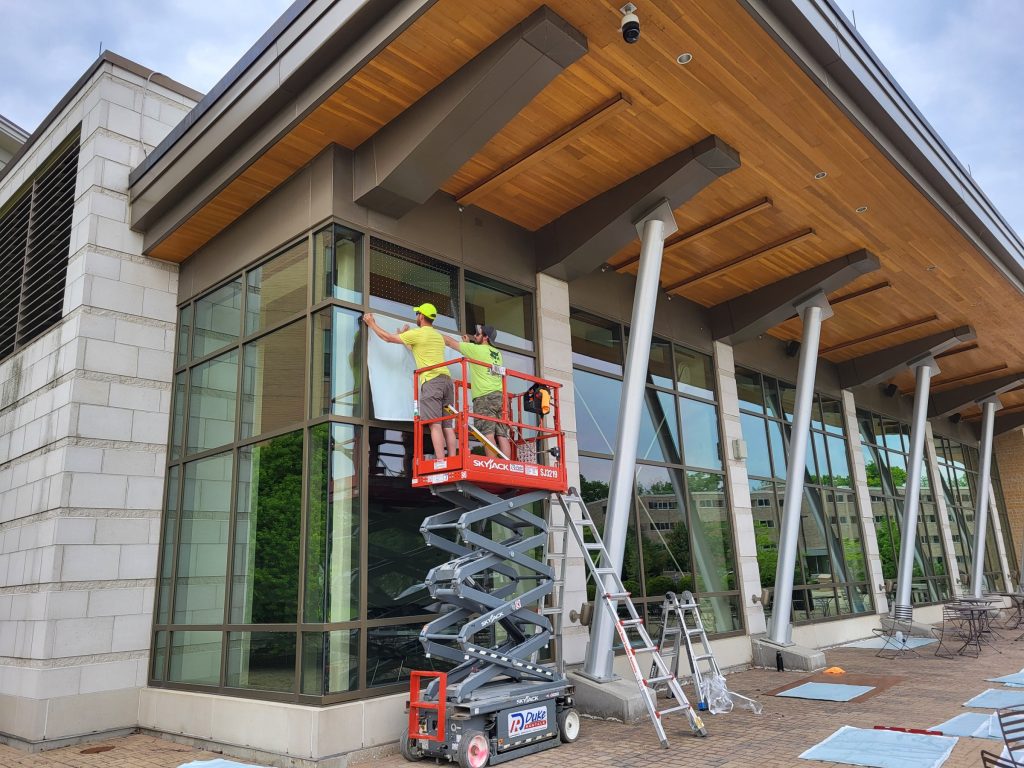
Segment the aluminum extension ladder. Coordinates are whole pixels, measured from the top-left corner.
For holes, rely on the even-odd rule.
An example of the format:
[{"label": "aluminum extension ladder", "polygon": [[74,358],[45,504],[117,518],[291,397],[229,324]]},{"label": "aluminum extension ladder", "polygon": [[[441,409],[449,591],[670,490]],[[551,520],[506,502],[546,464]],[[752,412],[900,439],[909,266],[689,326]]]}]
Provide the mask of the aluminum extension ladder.
[{"label": "aluminum extension ladder", "polygon": [[[663,715],[684,712],[694,736],[708,736],[702,720],[690,704],[677,678],[670,670],[658,647],[654,643],[622,582],[617,569],[606,566],[610,559],[595,523],[578,492],[574,488],[566,495],[556,494],[567,528],[584,554],[584,561],[595,584],[598,604],[610,611],[632,672],[662,747],[668,748],[669,744],[663,723]],[[657,686],[665,683],[675,702],[666,708],[658,709]],[[653,670],[650,676],[644,677],[637,659],[637,654],[650,655]],[[620,602],[627,608],[628,618],[619,617],[617,607]],[[573,519],[571,512],[573,505],[579,509],[579,519]]]},{"label": "aluminum extension ladder", "polygon": [[[663,624],[658,646],[663,650],[671,648],[672,658],[670,669],[675,677],[679,679],[679,659],[685,649],[695,693],[695,699],[703,710],[708,709],[706,679],[722,675],[719,665],[710,645],[699,607],[691,592],[683,591],[681,598],[672,592],[666,593],[662,612]],[[699,638],[700,649],[694,647],[694,638]],[[652,664],[652,676],[657,672]]]}]

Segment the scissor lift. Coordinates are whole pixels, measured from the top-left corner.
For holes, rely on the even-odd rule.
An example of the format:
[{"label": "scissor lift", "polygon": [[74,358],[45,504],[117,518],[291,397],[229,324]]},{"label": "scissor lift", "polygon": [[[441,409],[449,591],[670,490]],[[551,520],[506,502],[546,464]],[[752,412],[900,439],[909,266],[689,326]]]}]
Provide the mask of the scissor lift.
[{"label": "scissor lift", "polygon": [[[576,740],[580,720],[573,701],[574,689],[554,663],[541,660],[552,639],[552,623],[546,615],[557,609],[541,607],[553,588],[553,568],[547,564],[547,523],[532,506],[567,490],[563,435],[559,422],[558,384],[521,373],[496,369],[503,382],[503,411],[499,419],[472,415],[468,368],[482,363],[462,359],[445,363],[457,376],[455,411],[433,420],[415,418],[413,485],[426,487],[452,505],[450,510],[426,518],[420,528],[427,543],[451,555],[451,560],[430,570],[424,585],[440,607],[439,615],[422,629],[419,637],[427,656],[444,659],[456,665],[447,673],[412,673],[408,729],[399,742],[406,759],[436,758],[456,762],[463,768],[482,768]],[[506,458],[475,453],[470,434],[486,420],[508,425],[513,455]],[[454,428],[459,442],[457,457],[424,457],[424,428],[437,421]],[[544,386],[550,395],[550,414],[531,414],[527,389]],[[417,380],[428,368],[416,371]],[[422,679],[432,678],[424,689]]]}]

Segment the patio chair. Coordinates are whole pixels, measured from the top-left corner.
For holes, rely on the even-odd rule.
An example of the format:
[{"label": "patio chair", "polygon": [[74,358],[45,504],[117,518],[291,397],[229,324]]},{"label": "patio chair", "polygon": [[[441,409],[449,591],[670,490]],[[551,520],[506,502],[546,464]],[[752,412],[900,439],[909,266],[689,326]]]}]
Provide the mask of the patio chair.
[{"label": "patio chair", "polygon": [[895,606],[891,624],[887,627],[876,628],[871,631],[875,636],[883,639],[882,647],[875,653],[876,657],[894,659],[909,653],[919,658],[920,654],[913,648],[906,645],[911,636],[913,626],[912,617],[912,611],[909,607]]},{"label": "patio chair", "polygon": [[1013,757],[1024,755],[1024,706],[1016,706],[998,710],[997,715],[1002,733],[1004,743],[1012,759]]},{"label": "patio chair", "polygon": [[1020,764],[1014,761],[989,752],[982,749],[981,754],[983,768],[1020,768]]},{"label": "patio chair", "polygon": [[[972,634],[969,621],[960,613],[948,605],[943,605],[943,612],[942,625],[932,628],[932,633],[939,642],[934,655],[944,658],[953,658],[968,644],[972,643]],[[953,648],[953,644],[959,644],[958,648]]]}]

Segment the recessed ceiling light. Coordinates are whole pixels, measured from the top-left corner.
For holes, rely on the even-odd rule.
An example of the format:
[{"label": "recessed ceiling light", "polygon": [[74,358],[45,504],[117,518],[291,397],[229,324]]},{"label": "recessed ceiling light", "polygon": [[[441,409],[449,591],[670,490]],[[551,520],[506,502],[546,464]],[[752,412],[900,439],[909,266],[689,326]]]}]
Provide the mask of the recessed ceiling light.
[{"label": "recessed ceiling light", "polygon": [[858,214],[861,214],[865,213],[869,210],[867,206],[861,206],[855,209]]},{"label": "recessed ceiling light", "polygon": [[814,175],[814,179],[817,180],[821,180],[827,177],[828,173],[825,171],[819,171]]},{"label": "recessed ceiling light", "polygon": [[933,264],[926,266],[926,271],[932,272],[937,270],[937,265]]},{"label": "recessed ceiling light", "polygon": [[693,58],[693,54],[686,52],[681,54],[676,58],[676,62],[681,65],[685,65],[691,62]]}]

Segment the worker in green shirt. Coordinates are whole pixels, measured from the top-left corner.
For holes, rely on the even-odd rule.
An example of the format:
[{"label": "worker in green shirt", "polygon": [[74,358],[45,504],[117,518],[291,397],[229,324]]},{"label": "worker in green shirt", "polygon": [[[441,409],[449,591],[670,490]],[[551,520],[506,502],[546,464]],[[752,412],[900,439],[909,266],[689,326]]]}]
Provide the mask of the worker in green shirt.
[{"label": "worker in green shirt", "polygon": [[[492,366],[502,367],[503,363],[501,351],[491,345],[498,333],[493,326],[477,324],[473,335],[464,335],[461,340],[444,335],[444,343],[467,358],[485,363],[487,365],[469,365],[470,387],[473,398],[473,412],[478,415],[502,419],[502,376],[492,371]],[[505,457],[511,458],[511,446],[507,424],[481,419],[475,419],[476,430],[493,443],[497,435],[497,447]],[[495,452],[485,444],[486,455],[495,456]]]},{"label": "worker in green shirt", "polygon": [[[432,303],[425,303],[413,308],[417,328],[410,329],[407,324],[397,334],[389,333],[381,328],[371,313],[363,314],[364,323],[380,338],[389,343],[403,344],[412,352],[417,370],[444,362],[445,336],[432,327],[437,315],[437,308]],[[420,375],[418,399],[420,417],[426,420],[437,419],[445,415],[447,406],[454,407],[454,387],[448,367],[437,367]],[[428,425],[435,458],[442,459],[446,456],[453,457],[457,454],[457,439],[453,423],[449,420],[444,422],[434,422]]]}]

